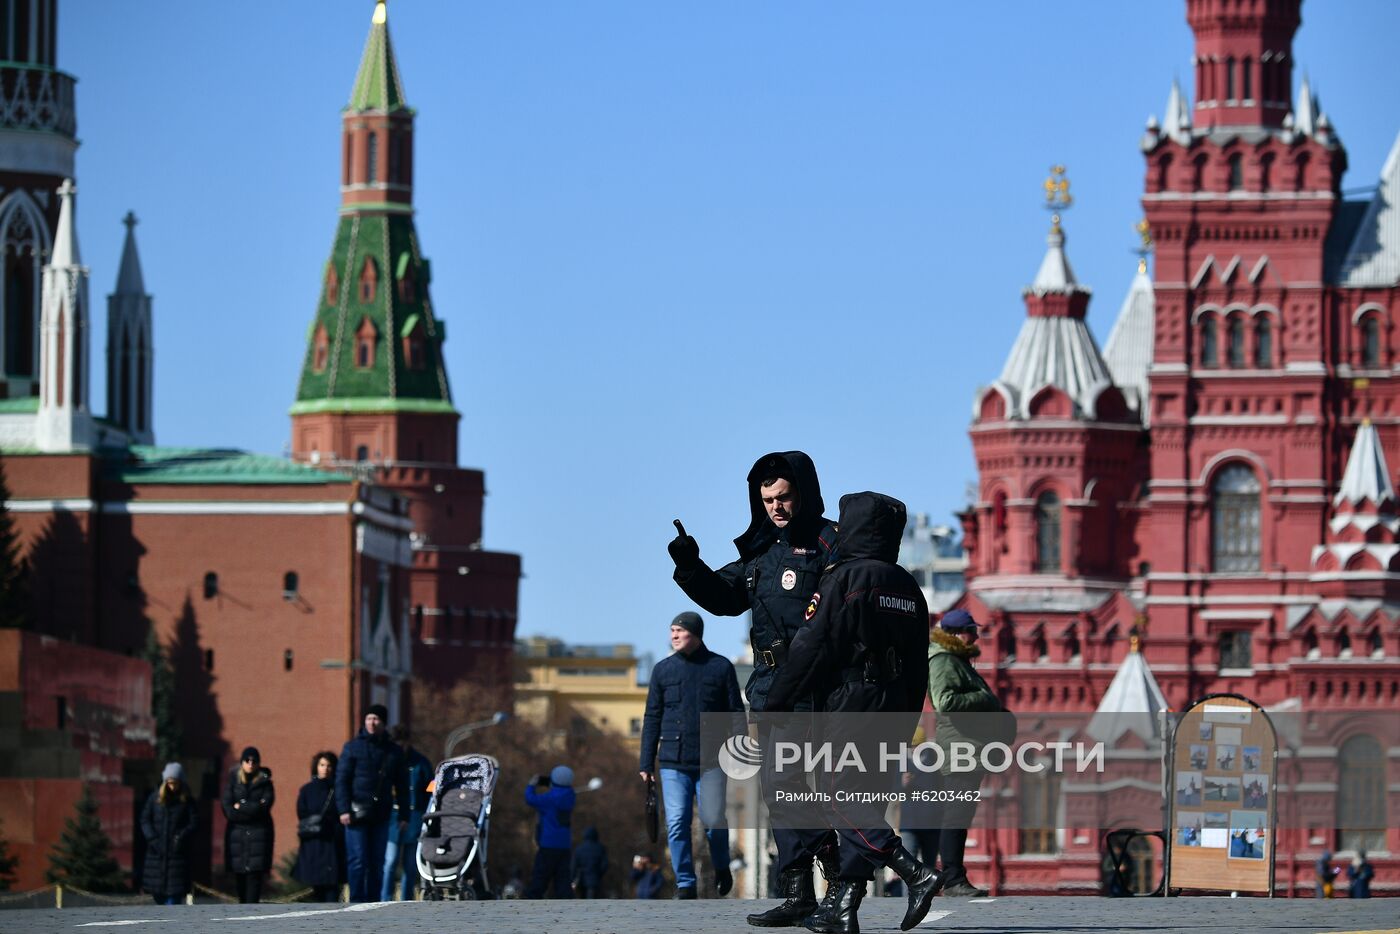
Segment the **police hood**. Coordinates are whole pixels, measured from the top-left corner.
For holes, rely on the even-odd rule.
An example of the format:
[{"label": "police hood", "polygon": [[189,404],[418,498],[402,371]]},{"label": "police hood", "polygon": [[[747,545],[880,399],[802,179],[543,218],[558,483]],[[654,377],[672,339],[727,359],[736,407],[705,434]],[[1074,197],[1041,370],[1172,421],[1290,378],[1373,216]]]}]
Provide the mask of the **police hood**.
[{"label": "police hood", "polygon": [[896,564],[907,516],[905,504],[895,498],[879,493],[869,491],[842,495],[840,502],[839,526],[841,538],[841,561],[866,557]]},{"label": "police hood", "polygon": [[801,451],[771,453],[757,459],[747,477],[752,520],[747,530],[733,541],[742,561],[765,550],[779,537],[780,531],[770,520],[763,505],[759,484],[764,478],[778,474],[790,476],[799,498],[797,513],[786,528],[787,540],[795,544],[803,544],[816,538],[824,523],[822,516],[824,507],[815,467],[810,457]]}]

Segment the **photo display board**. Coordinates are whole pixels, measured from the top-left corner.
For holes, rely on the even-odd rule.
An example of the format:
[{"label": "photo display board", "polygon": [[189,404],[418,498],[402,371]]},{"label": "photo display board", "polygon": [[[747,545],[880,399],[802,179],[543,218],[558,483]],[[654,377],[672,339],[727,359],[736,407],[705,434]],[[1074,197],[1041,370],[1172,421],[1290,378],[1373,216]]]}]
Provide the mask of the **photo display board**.
[{"label": "photo display board", "polygon": [[1176,725],[1170,756],[1168,891],[1172,887],[1272,894],[1276,832],[1277,737],[1267,714],[1250,700],[1237,695],[1213,695],[1197,701],[1182,714]]}]

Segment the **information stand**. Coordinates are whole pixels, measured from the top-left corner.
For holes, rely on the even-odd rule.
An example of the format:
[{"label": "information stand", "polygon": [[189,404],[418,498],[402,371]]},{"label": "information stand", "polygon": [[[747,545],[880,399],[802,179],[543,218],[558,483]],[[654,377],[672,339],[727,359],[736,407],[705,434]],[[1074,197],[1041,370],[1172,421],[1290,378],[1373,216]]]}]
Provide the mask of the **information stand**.
[{"label": "information stand", "polygon": [[1277,817],[1276,790],[1277,764],[1277,737],[1271,720],[1260,706],[1237,694],[1216,694],[1195,702],[1176,721],[1169,754],[1169,794],[1166,889],[1184,888],[1273,894]]}]

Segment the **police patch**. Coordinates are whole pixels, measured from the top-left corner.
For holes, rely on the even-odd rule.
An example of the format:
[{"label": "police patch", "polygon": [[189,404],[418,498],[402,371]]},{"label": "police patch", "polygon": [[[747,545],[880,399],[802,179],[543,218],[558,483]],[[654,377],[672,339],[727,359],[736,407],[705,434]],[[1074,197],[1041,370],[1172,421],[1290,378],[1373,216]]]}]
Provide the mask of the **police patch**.
[{"label": "police patch", "polygon": [[821,599],[819,593],[814,593],[811,598],[804,615],[804,620],[809,621],[815,616]]},{"label": "police patch", "polygon": [[917,603],[913,598],[904,595],[876,592],[877,605],[880,610],[913,617],[917,615]]},{"label": "police patch", "polygon": [[796,586],[797,582],[797,576],[796,571],[790,568],[785,568],[781,577],[781,585],[784,590],[792,591]]}]

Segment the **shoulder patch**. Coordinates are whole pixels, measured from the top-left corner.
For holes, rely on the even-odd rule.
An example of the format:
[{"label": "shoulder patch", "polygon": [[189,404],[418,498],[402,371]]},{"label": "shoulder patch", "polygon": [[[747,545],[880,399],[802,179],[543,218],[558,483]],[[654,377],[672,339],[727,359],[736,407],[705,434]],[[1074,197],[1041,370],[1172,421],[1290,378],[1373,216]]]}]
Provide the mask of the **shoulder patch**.
[{"label": "shoulder patch", "polygon": [[816,615],[821,599],[819,593],[814,593],[811,598],[804,614],[804,621],[810,621]]},{"label": "shoulder patch", "polygon": [[914,618],[918,613],[917,601],[912,597],[902,594],[877,591],[874,594],[878,609],[885,612],[890,612]]}]

